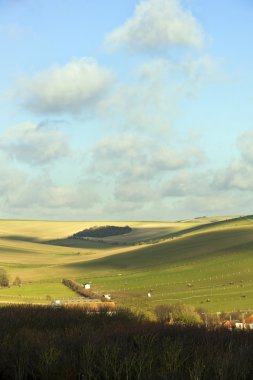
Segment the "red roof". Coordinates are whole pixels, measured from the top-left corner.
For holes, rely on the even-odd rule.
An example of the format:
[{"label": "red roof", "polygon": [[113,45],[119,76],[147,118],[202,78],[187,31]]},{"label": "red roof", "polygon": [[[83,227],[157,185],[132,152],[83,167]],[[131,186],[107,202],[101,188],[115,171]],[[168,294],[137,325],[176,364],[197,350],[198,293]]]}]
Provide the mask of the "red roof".
[{"label": "red roof", "polygon": [[245,318],[245,323],[253,323],[253,315],[248,316],[250,317]]}]

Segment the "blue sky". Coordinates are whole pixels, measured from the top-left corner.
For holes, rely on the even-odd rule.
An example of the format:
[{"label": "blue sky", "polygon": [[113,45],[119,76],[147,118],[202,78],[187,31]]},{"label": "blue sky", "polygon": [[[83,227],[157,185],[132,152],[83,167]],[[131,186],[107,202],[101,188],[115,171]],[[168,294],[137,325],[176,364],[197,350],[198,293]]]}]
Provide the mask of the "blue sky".
[{"label": "blue sky", "polygon": [[253,166],[253,52],[251,48],[253,6],[251,0],[125,0],[120,2],[115,0],[0,0],[0,42],[1,50],[0,103],[0,201],[2,218],[109,220],[170,220],[185,219],[202,215],[252,214]]}]

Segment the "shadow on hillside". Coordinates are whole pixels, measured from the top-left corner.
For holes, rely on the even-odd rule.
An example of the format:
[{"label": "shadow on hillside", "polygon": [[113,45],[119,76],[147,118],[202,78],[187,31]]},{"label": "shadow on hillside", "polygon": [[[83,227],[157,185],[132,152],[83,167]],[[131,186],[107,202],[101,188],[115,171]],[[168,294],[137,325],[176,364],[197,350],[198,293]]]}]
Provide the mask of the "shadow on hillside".
[{"label": "shadow on hillside", "polygon": [[51,240],[43,242],[43,244],[46,244],[58,246],[68,247],[88,249],[99,249],[104,250],[119,247],[124,245],[114,243],[116,244],[109,243],[102,241],[95,240],[75,239],[68,238],[66,239],[61,239]]},{"label": "shadow on hillside", "polygon": [[0,236],[0,239],[4,240],[15,241],[34,243],[49,245],[53,245],[57,246],[68,247],[90,249],[99,249],[103,250],[120,247],[127,245],[124,243],[121,244],[117,243],[112,243],[101,241],[96,240],[74,239],[69,238],[63,239],[48,240],[46,241],[41,240],[35,237],[20,235],[6,235],[4,236]]},{"label": "shadow on hillside", "polygon": [[104,258],[93,260],[89,262],[66,264],[70,267],[78,267],[82,266],[88,269],[141,269],[147,267],[161,267],[165,265],[179,265],[199,259],[208,255],[225,254],[232,250],[238,252],[245,248],[253,247],[253,233],[246,228],[245,230],[228,229],[220,231],[208,231],[203,233],[175,238],[162,244],[151,245],[128,252],[108,256]]},{"label": "shadow on hillside", "polygon": [[41,241],[37,238],[28,236],[18,235],[6,235],[4,236],[0,236],[0,239],[7,240],[19,241],[28,242],[37,243],[41,243]]}]

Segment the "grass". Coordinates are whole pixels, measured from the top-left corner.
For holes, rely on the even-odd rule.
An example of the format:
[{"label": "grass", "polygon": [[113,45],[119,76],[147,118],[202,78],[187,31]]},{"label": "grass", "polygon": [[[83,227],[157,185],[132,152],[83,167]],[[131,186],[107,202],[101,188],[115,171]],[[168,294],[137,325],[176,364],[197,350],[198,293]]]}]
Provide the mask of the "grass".
[{"label": "grass", "polygon": [[[25,283],[22,288],[14,287],[0,290],[0,302],[49,302],[49,296],[53,298],[68,298],[73,296],[70,290],[61,284],[62,277],[72,278],[80,282],[91,281],[94,290],[103,293],[110,293],[118,304],[151,314],[156,305],[176,302],[180,301],[205,308],[210,312],[229,311],[241,309],[253,310],[253,217],[245,217],[222,221],[222,218],[215,217],[175,223],[135,222],[60,222],[38,221],[0,221],[0,267],[7,269],[11,282],[18,275]],[[134,230],[130,234],[103,239],[102,241],[85,241],[66,238],[75,232],[97,225],[108,225],[128,225]],[[148,298],[147,293],[151,289],[152,298]]]},{"label": "grass", "polygon": [[0,302],[4,303],[8,302],[15,303],[13,302],[26,303],[51,303],[51,299],[77,298],[78,298],[76,294],[68,288],[67,288],[60,282],[49,282],[48,281],[44,282],[26,283],[22,287],[12,286],[9,288],[2,288],[0,291]]}]

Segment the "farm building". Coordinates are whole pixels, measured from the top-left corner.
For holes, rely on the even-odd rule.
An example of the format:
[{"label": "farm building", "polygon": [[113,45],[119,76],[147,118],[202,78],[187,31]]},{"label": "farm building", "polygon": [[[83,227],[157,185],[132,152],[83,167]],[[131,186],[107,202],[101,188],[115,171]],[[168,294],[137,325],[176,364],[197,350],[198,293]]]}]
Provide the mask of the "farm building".
[{"label": "farm building", "polygon": [[91,289],[91,284],[90,283],[86,283],[82,285],[84,289]]},{"label": "farm building", "polygon": [[55,306],[62,306],[62,300],[55,300],[51,303]]},{"label": "farm building", "polygon": [[242,322],[235,322],[235,328],[238,329],[244,329],[245,328],[245,324]]},{"label": "farm building", "polygon": [[250,324],[252,324],[253,322],[253,315],[248,316],[250,317],[245,318],[245,323]]},{"label": "farm building", "polygon": [[227,320],[223,322],[222,326],[226,328],[231,329],[233,328],[233,322],[229,320]]},{"label": "farm building", "polygon": [[229,329],[238,329],[242,330],[244,329],[253,330],[253,316],[251,316],[251,318],[249,317],[242,321],[236,320],[227,320],[223,322],[222,326]]}]

